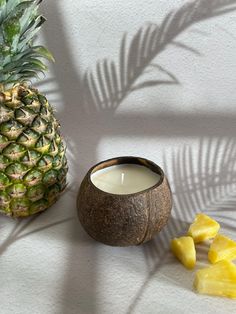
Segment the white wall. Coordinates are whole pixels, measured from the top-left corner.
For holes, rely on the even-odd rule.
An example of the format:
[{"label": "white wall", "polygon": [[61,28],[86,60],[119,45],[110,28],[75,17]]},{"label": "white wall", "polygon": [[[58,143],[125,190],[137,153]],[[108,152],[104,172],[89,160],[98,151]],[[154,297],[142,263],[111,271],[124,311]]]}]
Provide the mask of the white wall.
[{"label": "white wall", "polygon": [[[55,56],[56,62],[48,76],[54,79],[53,84],[45,84],[42,89],[49,92],[48,96],[56,107],[62,124],[65,136],[70,141],[79,157],[76,167],[83,174],[95,161],[115,155],[126,154],[144,155],[162,164],[162,151],[168,153],[173,146],[196,142],[203,137],[211,137],[234,136],[235,125],[234,119],[236,96],[235,90],[236,80],[236,63],[235,59],[236,45],[236,29],[235,12],[230,12],[225,15],[211,18],[199,23],[195,23],[178,36],[178,40],[188,46],[197,50],[199,55],[169,45],[155,58],[155,62],[161,65],[176,76],[179,81],[179,85],[162,85],[139,90],[132,93],[121,102],[116,110],[98,110],[93,107],[90,113],[83,106],[88,107],[85,103],[88,97],[87,91],[82,99],[83,88],[82,81],[86,70],[96,70],[96,64],[99,59],[107,58],[115,61],[119,70],[118,59],[122,37],[126,31],[129,42],[137,30],[148,22],[160,24],[170,10],[178,8],[184,1],[98,1],[51,1],[43,3],[43,11],[48,20],[44,28],[44,40]],[[162,79],[167,77],[155,70],[148,74],[153,79]],[[204,10],[210,7],[211,1],[202,1]],[[56,93],[50,93],[56,86]],[[215,15],[214,11],[208,15]]]},{"label": "white wall", "polygon": [[[236,84],[236,13],[226,4],[235,1],[203,0],[194,2],[184,1],[98,1],[48,1],[43,4],[43,11],[48,20],[44,28],[43,38],[55,56],[56,62],[52,67],[48,77],[53,78],[53,83],[41,86],[57,109],[62,128],[68,147],[68,154],[71,158],[71,173],[78,173],[71,179],[79,183],[90,166],[96,162],[113,156],[126,155],[138,155],[152,159],[165,169],[168,175],[173,190],[189,177],[202,181],[202,185],[215,186],[218,179],[222,185],[233,182],[231,177],[225,178],[227,173],[233,173],[234,145],[236,102],[235,88]],[[123,36],[127,33],[127,46],[131,41],[136,33],[142,26],[145,30],[150,23],[162,25],[167,14],[172,10],[178,13],[169,28],[165,30],[162,38],[165,44],[163,49],[157,53],[153,61],[167,70],[178,80],[178,84],[163,84],[130,92],[124,100],[116,103],[103,103],[100,107],[92,102],[84,80],[86,71],[92,72],[101,97],[101,81],[96,72],[98,61],[104,59],[114,61],[118,72],[120,71],[119,58],[120,48]],[[147,66],[144,74],[137,76],[137,83],[148,80],[167,80],[169,76]],[[180,20],[180,10],[185,12],[185,18],[189,19],[189,26],[180,31],[179,25],[183,22],[183,14]],[[181,49],[173,45],[170,39],[174,33],[173,40],[185,45],[186,49]],[[205,181],[210,173],[211,183]],[[175,173],[181,166],[182,172]],[[128,59],[128,49],[124,58]],[[191,161],[191,169],[189,165],[188,156]],[[103,77],[105,83],[109,83],[107,79]],[[220,14],[228,10],[228,14]],[[133,50],[131,59],[135,57]],[[177,165],[177,155],[180,159]],[[192,203],[193,209],[197,205]],[[154,40],[158,47],[159,42]],[[229,153],[224,152],[227,148]],[[231,167],[226,168],[225,164]]]}]

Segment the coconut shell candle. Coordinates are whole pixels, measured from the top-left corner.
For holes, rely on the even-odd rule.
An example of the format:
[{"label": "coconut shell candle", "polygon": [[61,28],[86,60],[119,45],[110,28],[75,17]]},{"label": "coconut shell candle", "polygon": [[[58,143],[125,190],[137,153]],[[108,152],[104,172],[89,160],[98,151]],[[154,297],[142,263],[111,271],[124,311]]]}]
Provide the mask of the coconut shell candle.
[{"label": "coconut shell candle", "polygon": [[86,231],[92,238],[105,244],[116,246],[122,246],[137,245],[148,241],[165,226],[169,217],[172,205],[172,200],[170,188],[166,177],[162,169],[154,163],[144,158],[132,157],[118,157],[101,162],[90,169],[83,180],[79,190],[77,202],[79,220]]}]

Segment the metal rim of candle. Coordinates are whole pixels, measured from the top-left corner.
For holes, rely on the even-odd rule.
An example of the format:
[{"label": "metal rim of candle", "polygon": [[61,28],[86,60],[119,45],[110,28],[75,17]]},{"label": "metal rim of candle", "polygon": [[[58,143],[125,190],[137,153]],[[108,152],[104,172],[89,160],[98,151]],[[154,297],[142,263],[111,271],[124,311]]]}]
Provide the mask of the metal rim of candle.
[{"label": "metal rim of candle", "polygon": [[[135,195],[141,194],[154,189],[161,185],[164,179],[164,173],[160,166],[157,165],[157,164],[150,160],[142,157],[134,156],[122,156],[118,157],[115,157],[102,161],[98,163],[89,169],[88,173],[88,177],[89,183],[93,185],[93,187],[99,191],[99,192],[110,195],[114,195],[119,197],[123,197],[123,198]],[[160,175],[160,178],[156,184],[146,189],[142,190],[138,192],[126,194],[117,194],[104,191],[100,189],[93,183],[91,179],[91,175],[98,171],[112,166],[119,165],[121,164],[135,164],[149,168],[152,171]],[[105,168],[101,166],[106,165]]]}]

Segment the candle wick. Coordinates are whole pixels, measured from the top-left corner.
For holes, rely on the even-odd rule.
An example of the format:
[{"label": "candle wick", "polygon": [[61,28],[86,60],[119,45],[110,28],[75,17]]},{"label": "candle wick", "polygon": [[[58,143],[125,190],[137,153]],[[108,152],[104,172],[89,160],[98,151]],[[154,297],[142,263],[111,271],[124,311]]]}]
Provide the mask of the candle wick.
[{"label": "candle wick", "polygon": [[122,173],[121,176],[121,183],[123,186],[124,182],[124,173]]}]

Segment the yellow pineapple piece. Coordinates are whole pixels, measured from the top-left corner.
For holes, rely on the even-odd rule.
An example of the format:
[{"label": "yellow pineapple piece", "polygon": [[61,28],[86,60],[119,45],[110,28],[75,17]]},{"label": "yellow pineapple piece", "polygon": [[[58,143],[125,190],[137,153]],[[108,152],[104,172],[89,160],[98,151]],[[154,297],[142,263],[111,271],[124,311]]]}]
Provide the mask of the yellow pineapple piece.
[{"label": "yellow pineapple piece", "polygon": [[196,273],[194,282],[194,286],[197,291],[202,294],[207,294],[211,295],[222,296],[231,298],[236,299],[236,266],[231,262],[226,260],[222,260],[211,266],[210,267],[199,270]]},{"label": "yellow pineapple piece", "polygon": [[208,239],[214,238],[218,232],[220,228],[220,224],[208,216],[204,214],[197,214],[194,221],[190,226],[187,234],[193,238],[195,243],[198,243]]},{"label": "yellow pineapple piece", "polygon": [[227,260],[231,260],[229,261],[236,259],[236,242],[225,236],[220,234],[218,234],[214,239],[210,247],[208,254],[208,258],[211,263],[215,263],[219,261],[224,259]]},{"label": "yellow pineapple piece", "polygon": [[171,249],[173,253],[181,262],[186,268],[190,269],[194,268],[194,267],[196,263],[196,252],[194,242],[192,238],[192,237],[187,236],[183,236],[185,237],[175,238],[171,241]]}]

